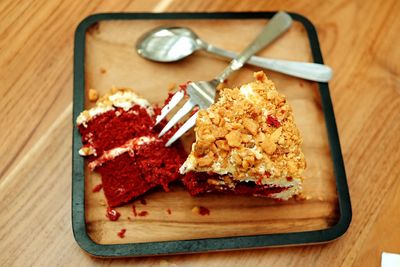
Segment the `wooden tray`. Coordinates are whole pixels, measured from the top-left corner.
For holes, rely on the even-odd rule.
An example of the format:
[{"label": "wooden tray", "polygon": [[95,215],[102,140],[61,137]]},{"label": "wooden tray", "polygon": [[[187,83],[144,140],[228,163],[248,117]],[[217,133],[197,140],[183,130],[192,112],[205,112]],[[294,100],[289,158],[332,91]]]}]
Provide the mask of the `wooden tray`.
[{"label": "wooden tray", "polygon": [[[181,185],[174,185],[171,192],[156,190],[146,195],[146,206],[137,201],[117,209],[122,215],[116,223],[105,218],[106,206],[103,192],[93,193],[91,189],[101,181],[99,175],[86,170],[83,158],[77,154],[82,142],[74,121],[73,138],[73,185],[72,216],[74,235],[80,246],[89,253],[98,256],[137,256],[290,245],[326,242],[341,236],[347,229],[351,220],[351,208],[345,173],[329,91],[328,84],[309,82],[266,70],[267,75],[275,82],[278,90],[285,94],[293,108],[296,122],[301,131],[304,141],[303,149],[308,166],[305,172],[304,195],[309,199],[301,201],[278,202],[260,198],[220,195],[210,195],[192,198]],[[86,89],[95,88],[103,94],[112,87],[130,87],[153,103],[161,103],[167,96],[167,88],[170,83],[180,83],[190,80],[206,80],[214,76],[226,66],[228,61],[201,51],[180,62],[166,64],[150,62],[139,57],[134,50],[135,43],[139,36],[151,28],[162,25],[174,25],[190,27],[208,42],[233,51],[241,51],[260,31],[273,12],[257,13],[181,13],[159,14],[100,14],[87,17],[77,28],[75,41],[74,84],[74,120],[82,110],[92,105],[86,98]],[[302,61],[323,62],[315,29],[307,19],[297,14],[291,14],[295,21],[293,27],[283,36],[261,52],[260,56]],[[229,78],[229,84],[233,86],[253,80],[252,73],[258,69],[250,66],[246,66]],[[209,216],[201,216],[192,212],[192,208],[199,205],[207,207],[211,212]],[[140,211],[146,210],[149,214],[144,217],[133,217],[132,204]],[[125,238],[120,238],[117,234],[122,228],[126,229]],[[185,140],[187,146],[191,140]]]}]

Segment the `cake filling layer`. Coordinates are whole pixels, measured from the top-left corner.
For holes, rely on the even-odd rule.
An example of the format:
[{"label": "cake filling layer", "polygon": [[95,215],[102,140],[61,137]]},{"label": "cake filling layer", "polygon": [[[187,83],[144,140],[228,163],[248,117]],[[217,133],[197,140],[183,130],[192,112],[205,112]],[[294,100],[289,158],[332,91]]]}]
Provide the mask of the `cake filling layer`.
[{"label": "cake filling layer", "polygon": [[[285,200],[289,198],[292,194],[289,197],[282,193],[286,191],[291,190],[291,192],[296,191],[294,187],[289,185],[285,186],[273,185],[259,185],[251,181],[247,182],[241,181],[234,181],[231,177],[227,176],[221,177],[221,176],[204,173],[199,174],[199,173],[190,172],[184,176],[183,180],[186,187],[191,195],[195,196],[206,193],[210,193],[215,192],[242,195],[247,195],[258,196],[282,199]],[[297,187],[297,192],[299,189]]]},{"label": "cake filling layer", "polygon": [[136,152],[141,149],[142,145],[148,144],[152,142],[162,142],[162,140],[157,138],[153,136],[142,136],[140,137],[131,139],[126,142],[121,146],[112,149],[104,152],[101,157],[98,158],[89,163],[89,167],[92,171],[93,170],[97,167],[102,165],[106,162],[112,160],[121,155],[128,152],[131,157],[134,157]]}]

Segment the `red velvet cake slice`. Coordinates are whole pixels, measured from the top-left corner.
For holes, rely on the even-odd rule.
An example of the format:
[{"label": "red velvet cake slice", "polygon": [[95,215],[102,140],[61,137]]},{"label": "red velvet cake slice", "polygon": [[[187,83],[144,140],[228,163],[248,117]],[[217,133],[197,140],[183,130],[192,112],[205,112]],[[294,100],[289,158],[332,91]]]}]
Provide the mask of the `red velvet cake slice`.
[{"label": "red velvet cake slice", "polygon": [[101,156],[104,151],[123,145],[126,141],[133,138],[147,135],[153,132],[152,126],[153,126],[155,110],[148,101],[142,98],[138,97],[135,93],[128,89],[114,89],[111,93],[106,94],[96,102],[96,106],[88,110],[83,111],[77,118],[77,124],[82,137],[83,146],[78,153],[83,156]]},{"label": "red velvet cake slice", "polygon": [[78,128],[82,136],[83,145],[79,152],[83,156],[87,156],[89,168],[101,174],[104,192],[109,206],[116,207],[142,195],[156,186],[161,186],[168,191],[168,184],[180,177],[178,169],[185,160],[186,155],[180,143],[168,148],[164,145],[173,132],[158,139],[159,130],[163,127],[165,123],[154,129],[155,115],[160,112],[160,108],[154,108],[144,99],[139,97],[129,89],[118,89],[104,96],[97,101],[96,106],[81,113],[77,119]]},{"label": "red velvet cake slice", "polygon": [[180,170],[181,174],[186,174],[183,180],[190,193],[194,195],[209,192],[216,192],[233,193],[243,195],[264,196],[272,198],[286,200],[301,192],[302,178],[302,172],[305,167],[305,162],[301,147],[302,142],[299,131],[295,124],[291,108],[287,103],[285,97],[277,91],[274,84],[267,78],[263,72],[255,73],[256,81],[248,84],[243,85],[239,88],[221,90],[219,99],[207,109],[199,112],[195,127],[196,141],[193,145],[190,154]]}]

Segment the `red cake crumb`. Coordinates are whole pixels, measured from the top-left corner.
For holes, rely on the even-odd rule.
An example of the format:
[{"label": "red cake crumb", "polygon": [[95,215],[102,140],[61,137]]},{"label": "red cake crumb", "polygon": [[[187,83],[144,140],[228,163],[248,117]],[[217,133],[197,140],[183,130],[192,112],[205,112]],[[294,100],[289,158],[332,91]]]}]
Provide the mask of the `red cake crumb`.
[{"label": "red cake crumb", "polygon": [[112,207],[108,207],[107,210],[107,212],[106,217],[111,221],[117,221],[119,218],[121,214],[117,211],[116,210],[111,208]]},{"label": "red cake crumb", "polygon": [[140,198],[140,203],[143,205],[147,205],[147,203],[145,199],[144,198]]},{"label": "red cake crumb", "polygon": [[138,216],[143,217],[148,215],[149,213],[146,211],[142,211],[138,213]]},{"label": "red cake crumb", "polygon": [[200,207],[199,214],[203,216],[208,215],[210,215],[210,210],[208,208],[201,206]]},{"label": "red cake crumb", "polygon": [[120,232],[119,231],[117,235],[121,238],[124,238],[125,237],[126,229],[121,229]]},{"label": "red cake crumb", "polygon": [[168,104],[169,103],[171,99],[174,95],[176,92],[171,92],[173,91],[169,92],[168,91],[168,95],[164,102],[164,106]]},{"label": "red cake crumb", "polygon": [[136,218],[137,214],[137,213],[135,205],[132,205],[133,216],[134,215]]},{"label": "red cake crumb", "polygon": [[101,183],[97,185],[92,189],[92,192],[98,192],[102,189],[103,185]]},{"label": "red cake crumb", "polygon": [[199,111],[199,107],[195,106],[197,107],[194,107],[190,114],[190,116],[194,115],[195,113]]},{"label": "red cake crumb", "polygon": [[177,86],[181,89],[179,90],[183,90],[186,97],[187,93],[187,88],[188,84],[192,81],[188,81],[185,83],[180,84]]},{"label": "red cake crumb", "polygon": [[168,208],[167,211],[167,212],[170,216],[172,212],[171,209]]},{"label": "red cake crumb", "polygon": [[196,206],[192,208],[192,212],[203,216],[208,215],[210,215],[210,210],[208,208],[201,206]]}]

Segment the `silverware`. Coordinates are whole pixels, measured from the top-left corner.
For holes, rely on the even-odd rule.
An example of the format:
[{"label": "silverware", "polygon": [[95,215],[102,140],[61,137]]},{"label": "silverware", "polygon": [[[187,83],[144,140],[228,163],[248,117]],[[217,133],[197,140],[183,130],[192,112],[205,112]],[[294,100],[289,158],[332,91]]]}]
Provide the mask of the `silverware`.
[{"label": "silverware", "polygon": [[[292,20],[288,14],[284,12],[279,12],[272,18],[257,37],[243,52],[230,62],[230,63],[219,76],[210,81],[200,81],[187,83],[187,93],[190,98],[176,114],[171,119],[159,135],[161,136],[171,128],[197,105],[201,110],[209,107],[214,101],[216,93],[216,89],[217,85],[223,82],[230,74],[239,69],[240,69],[249,58],[274,40],[291,26]],[[195,125],[196,120],[198,113],[198,111],[190,117],[167,142],[166,146],[170,145]],[[156,120],[156,124],[160,122],[180,101],[183,97],[183,92],[178,92],[172,97],[170,102],[165,106]]]},{"label": "silverware", "polygon": [[[219,48],[205,42],[190,29],[185,27],[158,27],[146,33],[140,37],[136,44],[136,49],[139,55],[150,60],[160,62],[173,62],[183,59],[198,50],[204,50],[220,56],[232,59],[236,57],[236,53]],[[252,56],[248,61],[248,63],[259,67],[287,74],[293,76],[309,80],[321,82],[328,82],[332,77],[332,69],[328,66],[322,64],[284,60],[271,59],[262,57]]]}]

